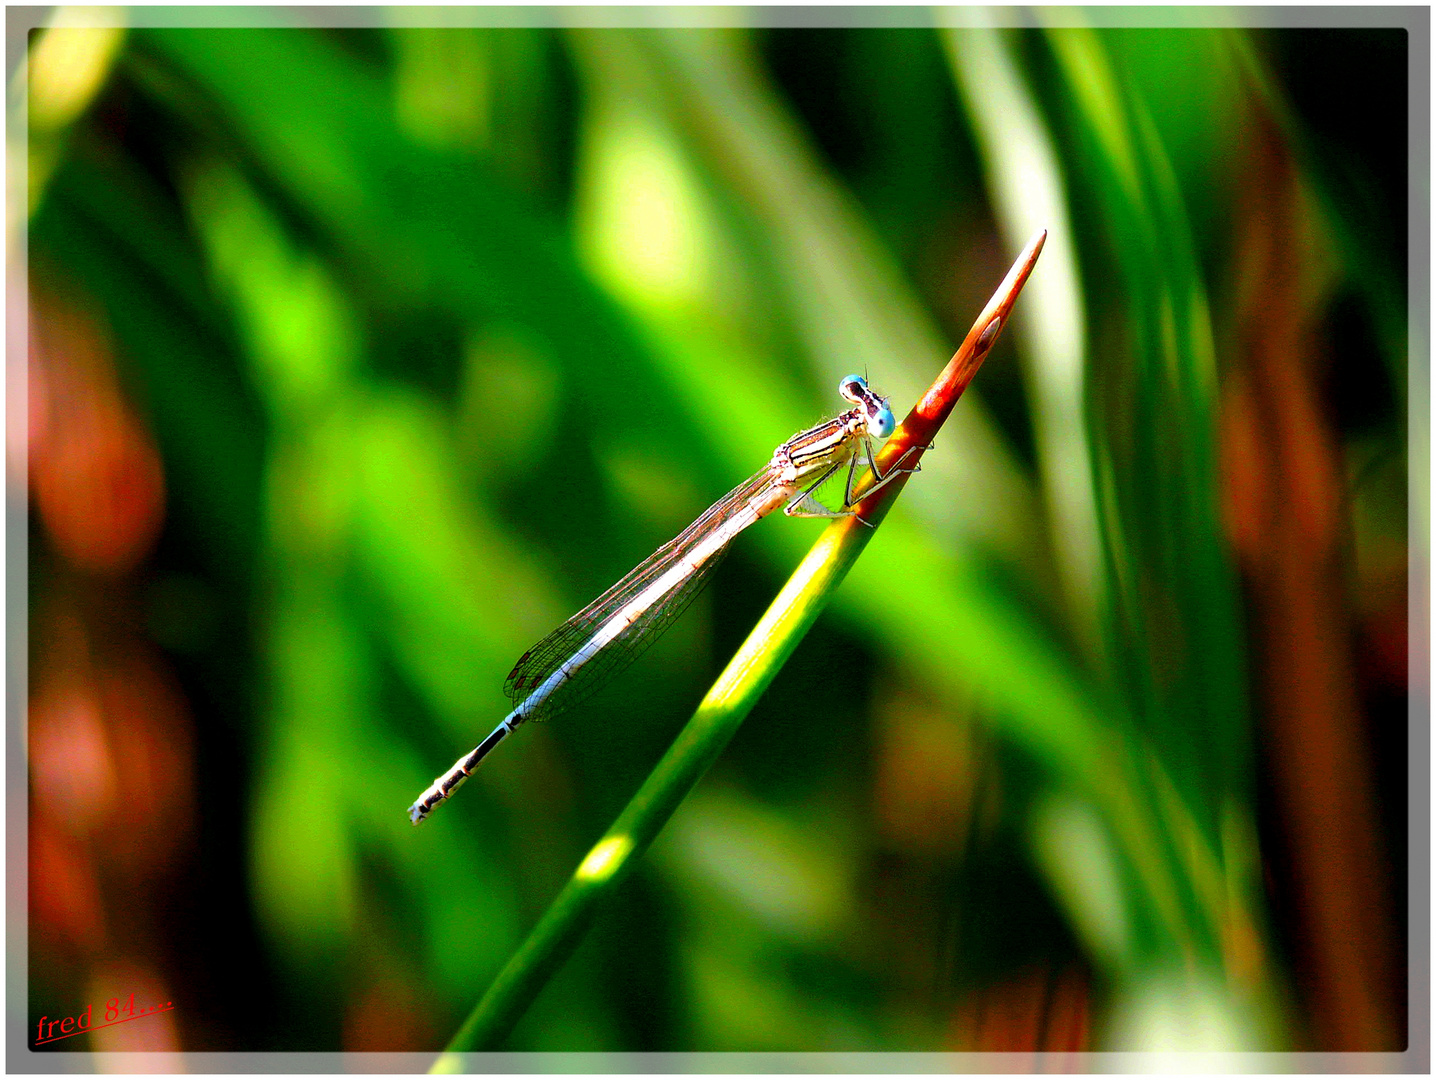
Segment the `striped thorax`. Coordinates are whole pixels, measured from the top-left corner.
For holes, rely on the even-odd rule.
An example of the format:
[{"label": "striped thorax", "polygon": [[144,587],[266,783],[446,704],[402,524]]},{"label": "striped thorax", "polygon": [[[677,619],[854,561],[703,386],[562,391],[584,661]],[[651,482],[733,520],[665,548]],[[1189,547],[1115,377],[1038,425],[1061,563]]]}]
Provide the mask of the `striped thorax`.
[{"label": "striped thorax", "polygon": [[796,487],[806,477],[844,463],[857,452],[860,441],[864,436],[885,439],[894,431],[895,421],[886,399],[872,392],[863,378],[852,374],[841,381],[838,392],[855,407],[823,423],[798,433],[776,449],[769,465],[774,482],[789,487]]}]

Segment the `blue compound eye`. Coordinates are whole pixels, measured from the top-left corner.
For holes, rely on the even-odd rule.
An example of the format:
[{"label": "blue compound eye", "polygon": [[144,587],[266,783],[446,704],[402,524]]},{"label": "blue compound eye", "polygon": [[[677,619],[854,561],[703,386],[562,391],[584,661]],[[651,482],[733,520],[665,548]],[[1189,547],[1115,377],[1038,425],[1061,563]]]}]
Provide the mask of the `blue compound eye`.
[{"label": "blue compound eye", "polygon": [[840,381],[838,389],[840,395],[847,400],[857,404],[867,396],[867,382],[862,377],[854,374],[846,376]]},{"label": "blue compound eye", "polygon": [[874,437],[880,439],[886,439],[892,434],[896,426],[895,417],[885,399],[875,399],[876,409],[869,403],[867,425],[869,433]]}]

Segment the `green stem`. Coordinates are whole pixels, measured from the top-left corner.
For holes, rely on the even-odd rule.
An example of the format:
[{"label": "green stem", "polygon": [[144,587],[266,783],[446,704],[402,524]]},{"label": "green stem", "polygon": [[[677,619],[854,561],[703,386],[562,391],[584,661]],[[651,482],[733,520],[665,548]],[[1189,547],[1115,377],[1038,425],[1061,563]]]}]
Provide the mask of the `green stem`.
[{"label": "green stem", "polygon": [[495,1049],[552,974],[565,961],[589,925],[599,901],[624,879],[685,797],[712,764],[807,631],[867,541],[872,530],[838,523],[825,532],[706,696],[687,725],[612,826],[588,854],[522,947],[516,952],[452,1040],[433,1072],[457,1071],[456,1053],[466,1049]]},{"label": "green stem", "polygon": [[[593,918],[599,902],[618,886],[728,742],[821,612],[872,535],[907,476],[901,476],[858,508],[867,525],[850,516],[833,522],[821,536],[702,701],[695,714],[609,830],[590,851],[523,945],[510,959],[430,1070],[437,1073],[461,1072],[463,1051],[497,1049],[553,973],[566,961]],[[1042,247],[1045,232],[1033,239],[952,360],[884,448],[879,464],[890,465],[912,447],[925,447],[975,373],[996,338]],[[996,329],[985,333],[998,317]]]}]

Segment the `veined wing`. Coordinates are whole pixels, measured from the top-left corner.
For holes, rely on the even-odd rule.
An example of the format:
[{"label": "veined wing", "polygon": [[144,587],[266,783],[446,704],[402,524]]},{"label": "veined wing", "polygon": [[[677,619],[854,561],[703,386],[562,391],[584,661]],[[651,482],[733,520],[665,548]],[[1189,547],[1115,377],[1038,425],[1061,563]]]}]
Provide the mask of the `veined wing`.
[{"label": "veined wing", "polygon": [[[515,704],[521,704],[620,611],[693,551],[719,525],[770,484],[769,471],[765,468],[713,504],[678,536],[666,544],[609,589],[521,656],[505,682],[505,691]],[[605,647],[572,672],[570,676],[524,716],[525,720],[545,720],[585,700],[637,659],[689,605],[707,583],[727,549],[727,543],[645,609]]]}]

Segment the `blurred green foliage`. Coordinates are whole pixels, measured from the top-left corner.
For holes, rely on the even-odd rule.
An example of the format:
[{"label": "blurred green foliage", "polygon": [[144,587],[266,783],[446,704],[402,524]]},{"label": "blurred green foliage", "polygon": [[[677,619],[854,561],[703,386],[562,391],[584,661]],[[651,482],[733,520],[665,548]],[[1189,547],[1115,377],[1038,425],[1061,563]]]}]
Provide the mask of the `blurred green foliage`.
[{"label": "blurred green foliage", "polygon": [[[1025,969],[1079,973],[1093,1045],[1283,1049],[1301,1038],[1261,880],[1249,630],[1223,517],[1218,425],[1224,350],[1233,339],[1236,228],[1253,115],[1269,108],[1299,149],[1324,134],[1290,105],[1280,33],[1039,27],[1031,29],[131,29],[89,113],[66,132],[29,223],[33,282],[93,298],[115,335],[122,373],[161,445],[169,492],[167,531],[149,580],[197,574],[230,629],[179,664],[211,769],[242,771],[245,802],[199,801],[205,858],[246,865],[243,895],[208,893],[207,935],[242,928],[212,952],[224,994],[274,1001],[245,1024],[193,989],[215,1049],[437,1049],[655,763],[682,720],[818,532],[802,521],[765,522],[744,538],[704,600],[618,684],[561,723],[526,729],[420,831],[403,808],[508,709],[500,688],[515,657],[763,462],[781,439],[835,408],[838,377],[864,370],[902,413],[937,371],[1033,227],[1054,235],[1007,337],[826,614],[617,901],[509,1039],[512,1049],[905,1050],[973,1047],[962,1004]],[[1303,164],[1370,324],[1369,346],[1403,387],[1405,304],[1359,283],[1405,281],[1404,253],[1340,201],[1340,184],[1311,156]],[[357,1004],[377,993],[398,1016],[379,1047]],[[1377,410],[1376,438],[1404,447],[1403,415],[1393,401]],[[1169,1003],[1201,1028],[1184,1038],[1150,1019]]]}]

